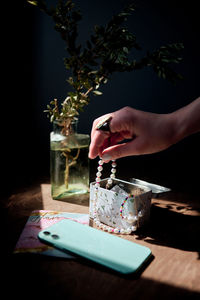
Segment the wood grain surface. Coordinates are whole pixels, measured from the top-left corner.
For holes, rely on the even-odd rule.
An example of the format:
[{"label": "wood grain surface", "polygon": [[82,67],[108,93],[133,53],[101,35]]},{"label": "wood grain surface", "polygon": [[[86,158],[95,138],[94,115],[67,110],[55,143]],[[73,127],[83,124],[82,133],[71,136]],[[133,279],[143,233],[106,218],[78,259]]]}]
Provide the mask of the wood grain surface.
[{"label": "wood grain surface", "polygon": [[4,282],[2,287],[9,286],[6,290],[7,296],[17,296],[28,299],[27,295],[31,295],[36,299],[44,297],[51,299],[57,299],[61,297],[67,299],[161,299],[200,299],[200,241],[200,201],[197,196],[185,195],[178,193],[170,193],[152,200],[151,216],[149,224],[135,234],[121,237],[146,246],[150,248],[153,254],[151,261],[136,275],[124,276],[118,274],[103,267],[83,259],[77,259],[71,260],[33,255],[20,254],[14,255],[12,252],[26,221],[32,210],[40,209],[81,213],[88,213],[88,206],[75,204],[68,202],[53,200],[50,194],[50,183],[32,186],[11,196],[4,202],[5,228],[6,226],[5,242],[3,248],[5,254],[1,257],[4,267]]}]

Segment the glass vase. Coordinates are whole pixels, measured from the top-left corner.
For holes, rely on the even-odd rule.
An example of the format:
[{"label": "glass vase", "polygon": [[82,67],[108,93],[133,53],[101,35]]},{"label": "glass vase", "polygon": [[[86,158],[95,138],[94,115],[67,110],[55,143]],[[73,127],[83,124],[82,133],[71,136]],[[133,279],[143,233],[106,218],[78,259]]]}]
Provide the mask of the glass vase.
[{"label": "glass vase", "polygon": [[53,130],[50,135],[50,152],[51,150],[50,158],[51,190],[52,198],[58,200],[67,200],[71,202],[83,202],[89,200],[89,163],[88,154],[90,137],[86,134],[81,134],[77,133],[77,126],[78,120],[73,120],[69,128],[64,128],[63,124],[59,123],[58,121],[54,121],[53,126]]}]

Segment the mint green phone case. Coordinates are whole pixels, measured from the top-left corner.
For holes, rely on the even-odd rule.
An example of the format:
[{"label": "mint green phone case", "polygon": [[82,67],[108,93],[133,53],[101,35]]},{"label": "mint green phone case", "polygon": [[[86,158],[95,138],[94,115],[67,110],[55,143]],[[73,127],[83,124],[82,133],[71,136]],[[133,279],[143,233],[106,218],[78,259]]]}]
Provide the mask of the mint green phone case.
[{"label": "mint green phone case", "polygon": [[126,240],[116,236],[79,223],[71,220],[65,219],[39,232],[38,236],[40,240],[49,244],[61,250],[67,250],[73,253],[103,265],[121,273],[126,274],[137,271],[142,265],[151,255],[151,250],[148,248]]}]

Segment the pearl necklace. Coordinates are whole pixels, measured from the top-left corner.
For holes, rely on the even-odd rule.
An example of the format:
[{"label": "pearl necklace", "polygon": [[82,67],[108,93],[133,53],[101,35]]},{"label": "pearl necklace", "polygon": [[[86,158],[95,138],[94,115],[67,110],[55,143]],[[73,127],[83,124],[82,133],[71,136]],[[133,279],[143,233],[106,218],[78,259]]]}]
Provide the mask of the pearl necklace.
[{"label": "pearl necklace", "polygon": [[[100,159],[98,163],[98,166],[96,175],[95,192],[94,207],[93,215],[96,226],[110,233],[123,234],[132,234],[130,233],[137,230],[137,226],[133,225],[132,224],[137,221],[138,221],[138,217],[131,214],[127,215],[129,216],[124,216],[123,213],[123,208],[128,199],[133,198],[134,198],[134,195],[131,195],[127,196],[123,202],[120,207],[120,217],[125,220],[132,225],[126,229],[120,229],[116,227],[116,228],[106,225],[100,222],[99,217],[97,211],[98,191],[100,184],[103,167],[103,163],[104,163],[102,159]],[[112,166],[110,178],[108,179],[106,187],[107,189],[112,185],[113,181],[114,177],[115,179],[116,167],[117,165],[115,160],[112,160]]]}]

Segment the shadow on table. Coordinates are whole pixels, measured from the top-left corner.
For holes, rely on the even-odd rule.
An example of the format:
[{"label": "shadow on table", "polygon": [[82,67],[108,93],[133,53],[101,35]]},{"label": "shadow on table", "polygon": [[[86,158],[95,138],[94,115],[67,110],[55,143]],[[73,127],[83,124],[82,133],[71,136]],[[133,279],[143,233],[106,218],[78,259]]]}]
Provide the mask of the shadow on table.
[{"label": "shadow on table", "polygon": [[44,297],[50,299],[58,299],[62,298],[70,300],[73,299],[85,300],[96,299],[94,300],[102,299],[119,300],[124,299],[128,300],[137,299],[186,299],[199,299],[200,293],[181,287],[174,286],[150,279],[141,277],[137,278],[129,277],[117,276],[103,267],[95,268],[93,264],[87,264],[71,260],[65,260],[57,258],[46,257],[31,255],[28,256],[22,255],[20,256],[12,256],[7,264],[8,276],[7,281],[5,276],[2,278],[13,288],[7,289],[8,285],[2,285],[6,287],[6,297],[19,295],[21,299],[28,299],[31,292],[31,297],[36,299]]},{"label": "shadow on table", "polygon": [[[177,193],[174,198],[178,201],[168,201],[169,196],[166,196],[162,199],[155,199],[151,209],[151,216],[149,224],[144,228],[137,231],[136,240],[142,239],[151,244],[157,244],[184,250],[198,252],[200,251],[198,243],[200,232],[200,230],[199,200],[197,199],[196,204],[193,205],[189,203],[189,199],[183,199],[182,196],[177,200]],[[21,192],[13,195],[9,198],[5,206],[6,207],[5,216],[6,221],[2,221],[8,232],[9,231],[13,233],[8,236],[7,234],[7,239],[11,241],[7,243],[12,249],[16,241],[26,222],[28,217],[33,210],[38,209],[44,209],[43,197],[41,193],[41,189],[39,185],[34,186],[36,187],[27,188],[27,190]],[[173,193],[171,197],[174,197]]]},{"label": "shadow on table", "polygon": [[13,194],[8,198],[3,199],[1,202],[2,207],[1,208],[1,217],[0,222],[1,228],[5,228],[2,232],[4,243],[3,247],[1,247],[1,253],[12,253],[14,248],[21,233],[32,211],[36,209],[43,209],[43,201],[41,193],[41,189],[39,184],[37,184],[30,187],[27,187]]},{"label": "shadow on table", "polygon": [[168,204],[163,207],[158,206],[161,204],[156,202],[152,205],[151,212],[151,216],[149,224],[145,228],[141,229],[137,232],[136,240],[144,240],[149,243],[171,247],[183,250],[190,251],[199,252],[200,250],[199,242],[200,230],[200,216],[196,215],[183,214],[180,210],[192,210],[192,207],[185,205],[181,206],[178,204]]},{"label": "shadow on table", "polygon": [[[58,299],[64,296],[67,299],[104,299],[116,300],[125,298],[126,300],[139,299],[199,299],[200,294],[181,287],[177,287],[140,276],[132,277],[117,276],[113,272],[109,272],[100,266],[94,268],[93,264],[78,261],[34,255],[10,255],[9,257],[3,256],[6,270],[2,270],[3,278],[5,282],[6,291],[7,299],[12,292],[14,296],[19,295],[21,299],[27,299],[31,292],[31,296],[38,298]],[[195,215],[183,214],[180,210],[185,209],[191,210],[184,203],[182,208],[179,204],[174,204],[161,207],[159,202],[153,202],[151,213],[151,218],[149,226],[138,232],[138,239],[143,239],[149,243],[167,246],[190,251],[199,251],[197,243],[200,235],[200,217]],[[7,221],[9,237],[9,249],[12,249],[31,211],[35,209],[44,209],[43,205],[40,186],[32,190],[14,195],[10,199],[7,207],[9,211],[9,217]],[[8,290],[8,283],[11,288]]]}]

